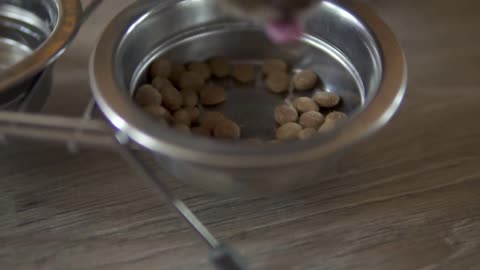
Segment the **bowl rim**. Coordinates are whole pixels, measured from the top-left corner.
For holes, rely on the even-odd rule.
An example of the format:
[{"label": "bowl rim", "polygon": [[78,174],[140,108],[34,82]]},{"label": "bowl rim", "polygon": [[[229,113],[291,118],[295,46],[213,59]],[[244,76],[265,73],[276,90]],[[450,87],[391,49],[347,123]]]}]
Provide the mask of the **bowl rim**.
[{"label": "bowl rim", "polygon": [[114,65],[117,46],[123,41],[124,33],[128,33],[133,25],[148,17],[149,14],[187,0],[171,0],[160,3],[135,3],[116,16],[105,29],[91,55],[89,72],[91,89],[99,107],[114,127],[138,144],[156,153],[178,160],[203,165],[230,168],[248,168],[271,167],[296,163],[310,162],[332,154],[371,134],[386,124],[398,109],[405,93],[407,80],[407,66],[404,54],[392,31],[367,5],[353,1],[332,2],[324,0],[324,3],[335,5],[347,10],[362,22],[373,33],[382,55],[383,76],[377,92],[364,109],[335,131],[328,135],[303,141],[260,146],[211,140],[179,133],[170,128],[159,125],[132,102],[131,97],[119,90],[123,87],[115,79]]},{"label": "bowl rim", "polygon": [[11,67],[0,72],[0,92],[8,90],[25,80],[34,76],[51,64],[61,56],[65,50],[67,45],[72,41],[75,35],[78,30],[81,17],[82,8],[80,0],[55,0],[56,7],[58,11],[58,17],[54,28],[48,37],[34,52]]}]

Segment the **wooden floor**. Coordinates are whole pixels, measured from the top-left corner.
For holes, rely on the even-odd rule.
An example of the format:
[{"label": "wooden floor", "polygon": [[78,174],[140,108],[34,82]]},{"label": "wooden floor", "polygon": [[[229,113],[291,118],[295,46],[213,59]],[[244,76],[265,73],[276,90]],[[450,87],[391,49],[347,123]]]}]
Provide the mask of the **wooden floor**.
[{"label": "wooden floor", "polygon": [[[406,51],[410,72],[408,91],[403,107],[389,126],[367,141],[353,148],[343,162],[343,170],[325,183],[278,197],[241,199],[215,197],[171,181],[174,191],[186,201],[215,234],[235,246],[249,261],[253,269],[418,270],[446,269],[451,270],[474,270],[480,267],[480,109],[480,2],[475,0],[376,0],[372,5],[394,30]],[[0,178],[0,269],[44,270],[59,269],[84,270],[209,269],[205,247],[173,213],[137,179],[121,159],[110,153],[90,150],[77,155],[69,155],[63,147],[33,144],[1,147]],[[93,20],[89,21],[70,51],[57,66],[56,90],[47,110],[53,113],[78,114],[88,97],[87,59],[93,41],[106,21],[128,1],[107,1]]]}]

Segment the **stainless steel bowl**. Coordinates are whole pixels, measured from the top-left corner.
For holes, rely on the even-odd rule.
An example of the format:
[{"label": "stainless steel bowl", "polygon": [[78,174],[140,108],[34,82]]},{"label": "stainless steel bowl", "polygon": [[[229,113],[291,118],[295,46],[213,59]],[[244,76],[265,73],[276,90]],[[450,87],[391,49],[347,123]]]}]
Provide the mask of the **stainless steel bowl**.
[{"label": "stainless steel bowl", "polygon": [[[372,133],[387,123],[400,105],[406,86],[406,65],[403,53],[391,31],[369,8],[359,3],[321,1],[312,11],[306,21],[306,32],[301,42],[285,47],[279,47],[271,43],[257,25],[227,16],[209,0],[172,0],[163,2],[153,1],[140,1],[127,9],[116,17],[105,30],[92,56],[90,72],[92,89],[101,109],[114,126],[138,143],[156,154],[162,166],[179,179],[215,192],[232,193],[275,191],[287,190],[312,180],[321,181],[321,176],[333,169],[344,148]],[[238,61],[256,61],[273,56],[288,59],[296,68],[311,67],[321,76],[327,89],[340,94],[344,98],[343,108],[351,117],[349,121],[330,134],[306,141],[278,144],[252,145],[211,140],[185,135],[158,124],[141,111],[130,99],[134,88],[146,78],[145,69],[154,58],[161,56],[177,61],[202,60],[215,55],[222,55]],[[273,128],[272,107],[282,102],[283,97],[268,94],[260,83],[239,91],[230,91],[228,104],[221,108],[226,114],[246,127],[246,135],[271,133]]]},{"label": "stainless steel bowl", "polygon": [[81,5],[79,0],[2,0],[0,4],[0,104],[3,108],[10,107],[35,85],[43,83],[39,79],[50,79],[39,75],[61,55],[69,41],[73,38],[79,25]]}]

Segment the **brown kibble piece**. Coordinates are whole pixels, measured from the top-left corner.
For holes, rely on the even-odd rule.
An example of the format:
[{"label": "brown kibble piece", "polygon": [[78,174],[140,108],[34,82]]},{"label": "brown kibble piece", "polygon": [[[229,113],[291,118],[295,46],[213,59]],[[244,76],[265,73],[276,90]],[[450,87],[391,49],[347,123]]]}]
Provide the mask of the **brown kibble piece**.
[{"label": "brown kibble piece", "polygon": [[191,71],[188,71],[183,73],[180,79],[179,85],[181,89],[190,89],[195,91],[199,91],[203,86],[205,81],[204,80],[201,75],[195,72]]},{"label": "brown kibble piece", "polygon": [[141,106],[153,105],[156,104],[160,105],[162,102],[162,96],[158,91],[156,88],[149,84],[146,84],[141,86],[136,90],[134,98],[137,104]]},{"label": "brown kibble piece", "polygon": [[168,86],[163,89],[162,94],[163,92],[163,105],[168,109],[172,111],[176,111],[176,110],[180,109],[183,104],[183,98],[180,92],[175,88],[171,86]]},{"label": "brown kibble piece", "polygon": [[173,116],[173,122],[176,124],[183,124],[187,126],[190,126],[192,121],[191,118],[190,113],[184,109],[183,109],[176,111]]},{"label": "brown kibble piece", "polygon": [[281,59],[272,58],[268,59],[265,59],[264,64],[263,62],[262,70],[265,75],[269,75],[273,72],[280,72],[287,73],[288,68],[288,64],[283,60]]},{"label": "brown kibble piece", "polygon": [[216,138],[225,139],[239,139],[241,135],[240,127],[234,122],[228,119],[221,119],[217,124],[214,129],[214,135]]},{"label": "brown kibble piece", "polygon": [[290,105],[284,104],[276,107],[274,111],[274,117],[276,122],[281,125],[291,122],[296,122],[298,118],[298,113],[295,108],[294,108]]},{"label": "brown kibble piece", "polygon": [[331,131],[336,128],[337,125],[342,121],[346,120],[348,117],[345,113],[337,111],[333,111],[326,116],[325,121],[323,124],[318,130],[319,133],[325,133]]},{"label": "brown kibble piece", "polygon": [[167,122],[171,120],[171,115],[169,111],[160,105],[156,104],[154,105],[149,105],[143,108],[145,112],[146,112],[156,119],[163,120],[167,121]]},{"label": "brown kibble piece", "polygon": [[201,76],[204,81],[208,80],[211,76],[211,71],[209,65],[205,63],[201,62],[193,62],[188,65],[188,70],[196,73]]},{"label": "brown kibble piece", "polygon": [[238,64],[236,65],[235,65],[232,72],[232,76],[238,81],[242,83],[247,83],[252,82],[254,81],[256,77],[256,73],[255,66],[251,64]]},{"label": "brown kibble piece", "polygon": [[193,90],[187,89],[182,89],[181,92],[183,99],[183,106],[189,108],[197,107],[199,99],[197,92]]},{"label": "brown kibble piece", "polygon": [[185,110],[189,113],[191,121],[193,122],[191,123],[196,123],[200,115],[200,110],[196,107],[192,107],[194,108],[186,108]]},{"label": "brown kibble piece", "polygon": [[172,116],[168,110],[163,107],[159,105],[147,105],[149,106],[143,108],[143,110],[154,118],[160,121],[165,123],[169,123],[172,119]]},{"label": "brown kibble piece", "polygon": [[169,78],[172,83],[178,86],[182,75],[186,72],[186,70],[184,66],[179,64],[172,64],[171,74],[170,74]]},{"label": "brown kibble piece", "polygon": [[152,86],[156,88],[161,94],[162,92],[162,91],[165,87],[169,86],[173,86],[171,82],[167,79],[162,77],[155,77],[153,81],[152,82]]},{"label": "brown kibble piece", "polygon": [[301,130],[298,134],[298,139],[303,140],[309,139],[310,138],[317,134],[317,130],[313,128],[308,128]]},{"label": "brown kibble piece", "polygon": [[208,62],[211,71],[214,76],[219,78],[223,78],[228,76],[231,72],[231,67],[227,59],[223,57],[212,57]]},{"label": "brown kibble piece", "polygon": [[318,130],[319,133],[326,133],[332,131],[334,129],[335,129],[337,121],[333,120],[327,118],[323,124],[322,124]]},{"label": "brown kibble piece", "polygon": [[288,91],[290,83],[290,77],[287,73],[279,71],[273,71],[267,76],[266,80],[266,84],[267,86],[270,90],[271,91],[275,93],[283,93]]},{"label": "brown kibble piece", "polygon": [[312,111],[308,111],[310,112],[303,113],[300,118],[299,123],[301,125],[305,128],[312,128],[317,129],[322,125],[325,120],[325,117],[320,112]]},{"label": "brown kibble piece", "polygon": [[295,75],[293,79],[293,83],[296,90],[303,91],[309,90],[313,89],[316,85],[318,81],[318,77],[315,72],[309,69],[300,72]]},{"label": "brown kibble piece", "polygon": [[331,108],[337,106],[340,102],[341,97],[334,93],[322,91],[317,91],[313,96],[313,98],[317,104],[321,107],[326,108]]},{"label": "brown kibble piece", "polygon": [[226,96],[225,89],[221,86],[211,83],[210,83],[204,87],[200,92],[200,101],[202,105],[210,106],[217,105],[226,101]]},{"label": "brown kibble piece", "polygon": [[150,66],[150,75],[152,78],[159,77],[167,78],[170,76],[171,72],[171,62],[165,59],[155,59]]},{"label": "brown kibble piece", "polygon": [[198,135],[200,136],[209,137],[211,136],[211,132],[207,129],[203,127],[199,126],[200,127],[193,127],[191,130],[192,134]]},{"label": "brown kibble piece", "polygon": [[213,130],[219,121],[226,119],[226,118],[222,113],[214,111],[208,111],[200,114],[198,121],[200,125],[201,126],[211,131],[213,131]]},{"label": "brown kibble piece", "polygon": [[294,106],[297,110],[298,111],[302,113],[310,111],[318,111],[319,109],[318,105],[313,101],[313,99],[306,97],[299,97],[295,99],[294,98],[293,104]]},{"label": "brown kibble piece", "polygon": [[297,138],[298,137],[298,133],[302,130],[302,128],[299,124],[295,123],[286,123],[278,128],[276,132],[276,138],[279,140],[292,140]]},{"label": "brown kibble piece", "polygon": [[177,130],[184,133],[189,133],[191,132],[190,127],[186,126],[188,125],[182,124],[175,124],[173,127]]},{"label": "brown kibble piece", "polygon": [[327,120],[331,120],[337,122],[344,120],[346,120],[348,117],[345,113],[337,111],[333,111],[328,114],[326,118]]}]

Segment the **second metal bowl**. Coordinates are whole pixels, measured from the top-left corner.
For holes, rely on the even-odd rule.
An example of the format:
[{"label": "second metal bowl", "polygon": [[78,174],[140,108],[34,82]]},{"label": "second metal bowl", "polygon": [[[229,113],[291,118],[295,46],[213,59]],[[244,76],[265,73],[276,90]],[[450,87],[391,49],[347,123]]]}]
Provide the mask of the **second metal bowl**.
[{"label": "second metal bowl", "polygon": [[63,52],[66,46],[74,36],[79,25],[81,10],[81,5],[79,0],[5,0],[0,2],[0,107],[10,106],[18,100],[37,83],[39,79],[45,78],[39,75],[48,68]]}]

